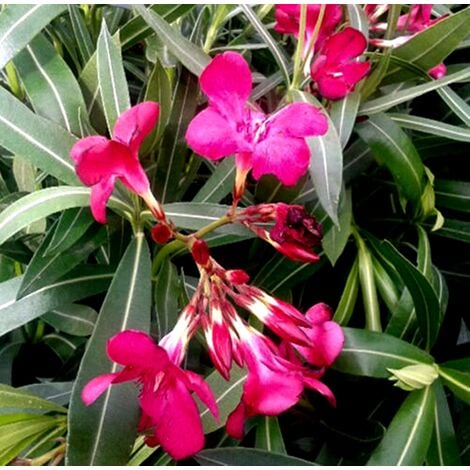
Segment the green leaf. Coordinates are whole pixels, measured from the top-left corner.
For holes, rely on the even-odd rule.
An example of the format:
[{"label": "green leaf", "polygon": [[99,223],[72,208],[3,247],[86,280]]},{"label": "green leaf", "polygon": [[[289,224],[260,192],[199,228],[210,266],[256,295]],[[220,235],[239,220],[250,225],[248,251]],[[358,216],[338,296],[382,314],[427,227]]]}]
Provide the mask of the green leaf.
[{"label": "green leaf", "polygon": [[210,57],[194,44],[169,25],[162,17],[150,9],[148,9],[143,5],[135,5],[135,10],[154,31],[168,48],[171,53],[190,71],[195,75],[199,76],[210,61]]},{"label": "green leaf", "polygon": [[[382,299],[391,313],[395,314],[396,309],[399,304],[400,300],[399,287],[401,286],[396,286],[391,278],[378,259],[372,256],[372,262],[373,266],[375,283],[378,291]],[[388,334],[389,332],[386,330]]]},{"label": "green leaf", "polygon": [[55,412],[65,413],[67,409],[52,402],[39,397],[31,393],[8,386],[9,385],[0,384],[0,409],[10,408],[21,409],[36,410],[42,412],[54,411]]},{"label": "green leaf", "polygon": [[90,307],[85,305],[71,304],[67,304],[56,308],[41,316],[41,319],[53,327],[62,332],[77,336],[90,336],[92,332],[97,319],[97,312]]},{"label": "green leaf", "polygon": [[398,113],[388,113],[388,116],[402,128],[411,129],[417,131],[464,142],[470,142],[470,130],[465,128],[447,124],[443,122],[421,117]]},{"label": "green leaf", "polygon": [[65,128],[70,133],[80,136],[79,109],[85,110],[86,106],[78,83],[67,64],[43,35],[37,35],[15,59],[14,63],[33,107],[37,114],[53,121]]},{"label": "green leaf", "polygon": [[81,391],[88,381],[100,374],[116,372],[119,366],[108,359],[106,353],[106,344],[108,339],[119,332],[128,329],[149,330],[150,324],[151,292],[151,269],[150,254],[144,237],[141,232],[129,246],[119,265],[100,311],[97,323],[82,360],[71,398],[67,465],[126,465],[135,439],[140,412],[137,398],[138,392],[135,384],[121,384],[110,387],[91,407],[86,407],[81,400]]},{"label": "green leaf", "polygon": [[[328,113],[324,112],[328,120],[328,130],[325,135],[305,138],[308,144],[311,152],[311,157],[309,171],[312,180],[320,202],[327,213],[334,223],[338,226],[338,215],[337,215],[342,185],[343,159],[341,144],[333,122],[329,119]],[[292,97],[294,101],[304,102],[312,104],[322,109],[321,104],[310,94],[298,91],[292,91]]]},{"label": "green leaf", "polygon": [[433,364],[433,358],[422,350],[406,342],[392,336],[386,334],[370,331],[344,327],[343,330],[345,334],[346,341],[341,354],[334,364],[333,368],[342,372],[355,375],[382,378],[387,378],[391,375],[386,369],[399,369],[410,365],[423,364]]},{"label": "green leaf", "polygon": [[284,53],[269,32],[264,24],[247,4],[241,4],[240,7],[250,23],[261,37],[271,52],[280,70],[284,76],[284,80],[286,84],[290,83],[287,59]]},{"label": "green leaf", "polygon": [[3,69],[5,65],[47,25],[57,16],[67,9],[66,5],[55,4],[17,5],[5,5],[0,15],[0,43],[2,46],[0,49],[0,69]]},{"label": "green leaf", "polygon": [[[359,90],[349,94],[341,100],[331,102],[330,117],[337,131],[341,144],[341,148],[344,149],[348,142],[352,133],[360,103],[361,94],[360,94]],[[347,5],[350,6],[357,6],[355,5]]]},{"label": "green leaf", "polygon": [[73,382],[52,382],[38,383],[27,385],[20,388],[25,391],[41,397],[58,405],[64,405],[68,404],[73,384]]},{"label": "green leaf", "polygon": [[439,374],[445,385],[459,398],[466,403],[470,405],[470,373],[468,369],[464,372],[446,367],[439,366]]},{"label": "green leaf", "polygon": [[214,431],[224,426],[229,415],[236,407],[239,404],[242,393],[243,385],[247,376],[247,371],[234,365],[231,370],[231,376],[228,382],[215,369],[205,380],[212,390],[215,397],[219,412],[219,421],[216,421],[208,409],[204,406],[199,407],[204,431],[206,434]]},{"label": "green leaf", "polygon": [[22,283],[17,295],[18,299],[45,286],[52,284],[74,268],[102,245],[107,239],[107,228],[94,226],[70,248],[65,252],[60,252],[50,255],[44,255],[46,250],[54,233],[54,225],[37,249],[32,259],[24,273]]},{"label": "green leaf", "polygon": [[459,117],[464,124],[468,127],[470,126],[470,107],[464,99],[460,98],[461,97],[448,86],[444,86],[436,91],[454,113],[455,115]]},{"label": "green leaf", "polygon": [[70,150],[77,139],[60,126],[35,114],[2,87],[0,87],[0,145],[4,147],[13,153],[26,159],[39,168],[62,181],[68,184],[77,184],[78,180],[75,174],[74,166],[69,155]]},{"label": "green leaf", "polygon": [[466,221],[446,218],[444,224],[445,225],[434,233],[435,235],[465,242],[470,242],[470,222]]},{"label": "green leaf", "polygon": [[21,192],[33,192],[36,188],[36,171],[33,165],[27,161],[20,157],[15,156],[13,160],[12,170],[14,175],[18,190]]},{"label": "green leaf", "polygon": [[457,442],[451,414],[445,393],[442,384],[437,380],[433,385],[436,398],[434,405],[434,427],[430,444],[426,460],[426,465],[437,466],[443,466],[460,465],[461,463],[459,456],[459,448]]},{"label": "green leaf", "polygon": [[41,337],[41,342],[51,349],[55,354],[63,363],[67,363],[72,357],[76,352],[78,347],[83,345],[87,341],[83,338],[67,335],[63,333],[50,333]]},{"label": "green leaf", "polygon": [[[415,35],[403,45],[393,50],[393,56],[397,57],[410,64],[417,66],[426,71],[442,62],[459,44],[468,34],[468,22],[470,18],[470,7],[463,10],[446,18],[445,18],[428,28]],[[387,76],[387,81],[389,82],[397,78],[401,70],[399,67],[390,67]]]},{"label": "green leaf", "polygon": [[389,242],[385,240],[377,247],[381,254],[393,264],[402,278],[413,299],[417,319],[420,331],[425,343],[427,351],[433,345],[437,337],[439,331],[440,315],[440,307],[438,298],[431,284],[421,272],[411,263]]},{"label": "green leaf", "polygon": [[214,171],[205,184],[200,189],[193,199],[193,202],[219,202],[230,193],[234,184],[236,166],[235,168],[234,158],[225,158],[216,166]]},{"label": "green leaf", "polygon": [[197,79],[186,70],[182,70],[175,88],[171,115],[166,127],[159,150],[159,156],[156,168],[156,179],[155,183],[157,191],[157,197],[163,203],[171,202],[177,199],[177,195],[179,191],[179,185],[186,161],[188,150],[185,140],[185,135],[187,127],[193,117],[196,110],[198,93]]},{"label": "green leaf", "polygon": [[358,264],[358,259],[356,258],[348,275],[345,286],[334,315],[333,320],[343,326],[347,325],[353,313],[357,298],[359,287]]},{"label": "green leaf", "polygon": [[158,334],[161,339],[173,329],[177,321],[179,312],[178,305],[178,300],[180,289],[180,285],[178,273],[174,264],[166,257],[159,271],[155,286],[155,304],[156,318],[158,329]]},{"label": "green leaf", "polygon": [[421,196],[425,188],[424,179],[424,167],[414,145],[404,132],[390,119],[386,115],[381,114],[370,117],[366,122],[360,124],[355,127],[360,136],[370,147],[374,156],[379,163],[384,165],[389,169],[399,188],[402,195],[409,201],[416,212],[420,206],[421,202]]},{"label": "green leaf", "polygon": [[83,63],[87,63],[93,54],[95,49],[93,42],[82,14],[82,9],[77,5],[68,4],[68,9],[73,31],[78,50]]},{"label": "green leaf", "polygon": [[342,191],[342,198],[339,209],[338,225],[331,225],[329,229],[325,231],[325,234],[322,239],[322,246],[326,255],[333,266],[344,251],[351,233],[352,205],[351,190]]},{"label": "green leaf", "polygon": [[367,17],[364,11],[359,4],[346,4],[350,25],[350,26],[362,32],[367,39],[369,30],[369,22]]},{"label": "green leaf", "polygon": [[37,290],[17,301],[16,297],[22,281],[22,277],[15,278],[0,284],[0,297],[2,301],[0,308],[0,336],[19,327],[52,310],[62,305],[97,294],[105,290],[112,278],[112,274],[93,265],[93,269],[78,268],[71,272],[66,278]]},{"label": "green leaf", "polygon": [[447,75],[443,78],[407,88],[405,90],[394,93],[392,97],[389,95],[373,99],[362,104],[358,113],[359,116],[372,115],[385,111],[397,105],[411,100],[424,94],[438,89],[446,85],[466,79],[470,77],[470,70],[467,68],[460,71]]},{"label": "green leaf", "polygon": [[267,416],[262,416],[259,423],[256,428],[256,441],[255,446],[259,449],[263,449],[271,453],[273,452],[284,455],[287,454],[285,447],[281,428],[277,417]]},{"label": "green leaf", "polygon": [[466,213],[470,213],[470,183],[468,182],[451,180],[435,179],[434,186],[436,198],[436,204],[443,207],[459,211]]},{"label": "green leaf", "polygon": [[[47,188],[28,195],[20,199],[9,206],[0,214],[0,245],[2,243],[22,229],[34,222],[62,210],[75,207],[89,206],[90,189],[85,187],[59,186],[57,187]],[[115,197],[111,197],[109,201],[109,206],[118,209],[126,211],[132,211],[132,208],[128,206]]]},{"label": "green leaf", "polygon": [[388,465],[399,466],[423,465],[432,436],[435,399],[433,386],[429,386],[423,389],[415,391],[409,394],[392,420],[382,441],[372,454],[367,463],[368,466]]},{"label": "green leaf", "polygon": [[[135,16],[121,28],[120,34],[122,42],[122,48],[126,50],[144,39],[148,36],[152,34],[152,30],[140,16]],[[172,23],[193,9],[194,4],[154,4],[149,8],[159,15],[168,23]]]},{"label": "green leaf", "polygon": [[236,448],[224,448],[203,450],[194,457],[197,462],[204,466],[285,466],[312,466],[317,464],[295,457],[293,457],[278,453],[270,452],[258,449],[238,447]]},{"label": "green leaf", "polygon": [[108,31],[105,21],[103,21],[97,45],[97,68],[99,87],[108,129],[111,134],[115,123],[119,116],[130,107],[130,102],[127,83],[123,66],[120,47],[113,41]]}]

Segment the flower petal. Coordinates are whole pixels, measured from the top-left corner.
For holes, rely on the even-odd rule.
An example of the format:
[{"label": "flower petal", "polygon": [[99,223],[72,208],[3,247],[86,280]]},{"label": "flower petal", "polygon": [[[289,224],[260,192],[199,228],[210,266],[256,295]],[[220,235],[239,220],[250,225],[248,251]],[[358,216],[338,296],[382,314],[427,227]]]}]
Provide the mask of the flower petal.
[{"label": "flower petal", "polygon": [[150,417],[155,428],[155,438],[166,452],[170,454],[176,460],[184,459],[200,451],[204,445],[204,435],[198,409],[184,383],[172,374],[166,374],[155,394],[152,387],[141,394],[141,405],[145,413]]},{"label": "flower petal", "polygon": [[114,188],[115,181],[115,177],[111,175],[111,177],[103,179],[92,187],[91,193],[90,204],[92,213],[95,220],[100,223],[105,224],[107,220],[106,215],[106,205],[111,195]]},{"label": "flower petal", "polygon": [[330,389],[323,383],[317,379],[313,377],[306,375],[304,378],[304,385],[313,390],[317,391],[326,397],[332,406],[336,406],[336,399],[334,395]]},{"label": "flower petal", "polygon": [[107,389],[112,383],[117,374],[115,373],[108,373],[96,377],[91,380],[86,384],[81,393],[82,400],[86,406],[88,406],[95,402]]},{"label": "flower petal", "polygon": [[294,186],[298,181],[306,172],[308,168],[310,159],[310,150],[303,138],[296,138],[277,135],[270,137],[256,144],[252,159],[253,175],[255,179],[259,179],[262,175],[269,174],[273,174],[286,186]]},{"label": "flower petal", "polygon": [[327,56],[327,66],[343,64],[352,59],[357,57],[363,53],[367,46],[367,41],[364,35],[358,30],[352,27],[348,27],[340,32],[333,35],[327,40],[323,49],[322,54]]},{"label": "flower petal", "polygon": [[114,139],[128,146],[132,152],[137,156],[139,148],[145,138],[151,131],[157,122],[159,115],[159,104],[155,102],[147,101],[132,107],[128,110],[121,114],[116,123],[113,130],[113,139]]},{"label": "flower petal", "polygon": [[242,400],[237,406],[230,414],[227,420],[226,425],[226,430],[228,435],[233,438],[239,440],[243,439],[244,435],[244,426],[246,418],[246,408]]},{"label": "flower petal", "polygon": [[213,107],[210,106],[198,114],[189,124],[186,134],[186,140],[190,148],[197,153],[209,159],[219,159],[237,152],[247,151],[251,148],[248,143],[243,139],[243,135],[236,130],[235,123],[228,120]]},{"label": "flower petal", "polygon": [[116,363],[127,366],[136,367],[143,369],[161,370],[165,368],[169,363],[168,355],[164,349],[156,345],[152,338],[147,334],[141,331],[133,330],[127,330],[117,334],[110,339],[107,344],[107,355]]},{"label": "flower petal", "polygon": [[[239,113],[243,108],[251,92],[252,86],[252,79],[250,70],[248,64],[241,54],[229,51],[218,55],[214,58],[204,70],[200,77],[200,84],[203,91],[209,98],[210,103],[214,103],[219,109],[228,110],[237,110]],[[236,115],[234,117],[237,121],[240,116]]]},{"label": "flower petal", "polygon": [[185,371],[186,376],[189,380],[190,384],[190,389],[196,393],[199,397],[201,401],[205,404],[214,417],[219,421],[219,416],[217,404],[214,396],[212,391],[207,383],[197,374],[191,371]]},{"label": "flower petal", "polygon": [[293,103],[283,108],[268,118],[266,122],[266,130],[268,138],[273,135],[285,135],[293,137],[305,137],[309,136],[322,135],[326,133],[328,129],[328,122],[326,117],[319,108],[307,103]]}]

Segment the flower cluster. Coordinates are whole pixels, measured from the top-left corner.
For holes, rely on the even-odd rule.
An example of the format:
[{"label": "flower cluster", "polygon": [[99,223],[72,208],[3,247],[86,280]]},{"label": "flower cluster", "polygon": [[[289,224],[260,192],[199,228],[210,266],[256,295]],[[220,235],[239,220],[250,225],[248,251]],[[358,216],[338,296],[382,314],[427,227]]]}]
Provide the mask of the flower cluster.
[{"label": "flower cluster", "polygon": [[[123,113],[116,122],[111,138],[92,136],[79,140],[71,150],[79,179],[91,189],[91,209],[96,221],[106,223],[106,204],[117,180],[144,200],[157,222],[150,232],[155,243],[165,244],[174,239],[184,243],[191,254],[200,274],[199,283],[193,296],[181,312],[174,328],[157,343],[145,332],[130,330],[120,332],[108,341],[107,354],[112,361],[123,366],[122,370],[94,378],[83,388],[82,399],[86,405],[92,405],[110,385],[131,381],[139,383],[141,416],[138,430],[145,434],[145,442],[150,446],[159,445],[175,459],[183,459],[198,452],[204,445],[203,429],[193,394],[197,396],[218,420],[218,409],[212,391],[200,376],[181,367],[191,340],[199,329],[204,335],[209,356],[215,368],[228,381],[234,363],[247,369],[247,376],[240,401],[228,418],[226,428],[229,435],[240,440],[243,436],[245,419],[257,415],[275,416],[294,406],[300,399],[305,388],[317,391],[334,405],[336,401],[332,392],[320,379],[342,350],[344,338],[341,328],[332,319],[332,309],[322,303],[313,306],[304,314],[288,303],[274,297],[249,283],[249,276],[244,270],[226,270],[212,256],[201,232],[187,234],[179,233],[151,192],[149,181],[139,160],[139,148],[158,120],[159,104],[145,101]],[[203,157],[214,160],[234,155],[236,168],[232,207],[218,223],[235,223],[243,225],[284,255],[297,262],[317,262],[320,256],[313,250],[320,245],[323,227],[301,206],[282,203],[256,205],[238,209],[238,203],[245,190],[247,177],[250,171],[255,179],[267,174],[274,175],[285,186],[295,185],[306,172],[310,161],[310,150],[305,138],[326,134],[329,121],[320,109],[308,103],[290,103],[269,114],[250,101],[252,78],[249,65],[239,53],[226,52],[215,57],[200,76],[201,89],[208,98],[208,107],[194,117],[186,132],[188,146]],[[363,52],[367,42],[351,27],[333,34],[341,18],[341,8],[337,5],[327,6],[326,16],[318,7],[308,8],[307,39],[313,41],[318,51],[313,57],[312,75],[322,95],[335,99],[347,94],[368,71],[370,65],[352,60]],[[276,15],[285,32],[299,22],[294,13],[300,9],[286,6],[277,10]],[[256,329],[247,321],[250,313],[262,323],[262,329]],[[315,24],[321,15],[325,22],[315,38]]]}]

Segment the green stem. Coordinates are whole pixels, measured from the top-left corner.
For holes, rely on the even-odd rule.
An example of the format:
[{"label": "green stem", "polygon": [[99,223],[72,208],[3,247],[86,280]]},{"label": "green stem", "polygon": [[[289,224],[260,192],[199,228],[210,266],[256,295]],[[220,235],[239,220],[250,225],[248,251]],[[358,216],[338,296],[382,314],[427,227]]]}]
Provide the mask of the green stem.
[{"label": "green stem", "polygon": [[307,47],[305,56],[303,58],[301,66],[303,70],[310,54],[313,49],[325,14],[326,10],[326,5],[322,4],[320,7],[319,15],[316,22],[315,27],[313,31]]},{"label": "green stem", "polygon": [[65,454],[66,444],[64,443],[39,457],[35,458],[30,461],[30,465],[35,466],[40,466],[46,464],[46,463],[51,461],[57,457],[62,454]]},{"label": "green stem", "polygon": [[291,89],[297,89],[300,78],[302,58],[305,36],[307,13],[307,5],[302,3],[300,10],[299,33],[296,52],[295,53],[294,66],[293,77],[291,85]]},{"label": "green stem", "polygon": [[173,253],[181,249],[186,247],[186,243],[180,240],[174,240],[163,247],[157,254],[153,261],[152,268],[152,276],[156,276],[164,260],[168,257]]},{"label": "green stem", "polygon": [[5,69],[6,74],[9,87],[12,92],[20,101],[24,101],[24,93],[22,88],[19,82],[16,71],[12,62],[11,61],[6,64]]}]

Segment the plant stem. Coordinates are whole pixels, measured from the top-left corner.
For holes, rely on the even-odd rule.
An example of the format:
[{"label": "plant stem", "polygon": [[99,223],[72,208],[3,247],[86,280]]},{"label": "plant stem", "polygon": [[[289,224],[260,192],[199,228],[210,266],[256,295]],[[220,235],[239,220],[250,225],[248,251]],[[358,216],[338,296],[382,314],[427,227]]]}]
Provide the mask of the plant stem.
[{"label": "plant stem", "polygon": [[307,13],[307,4],[302,4],[300,8],[299,34],[297,45],[297,48],[295,53],[294,66],[293,77],[291,85],[291,89],[297,89],[300,79],[301,67],[303,51],[305,36]]}]

